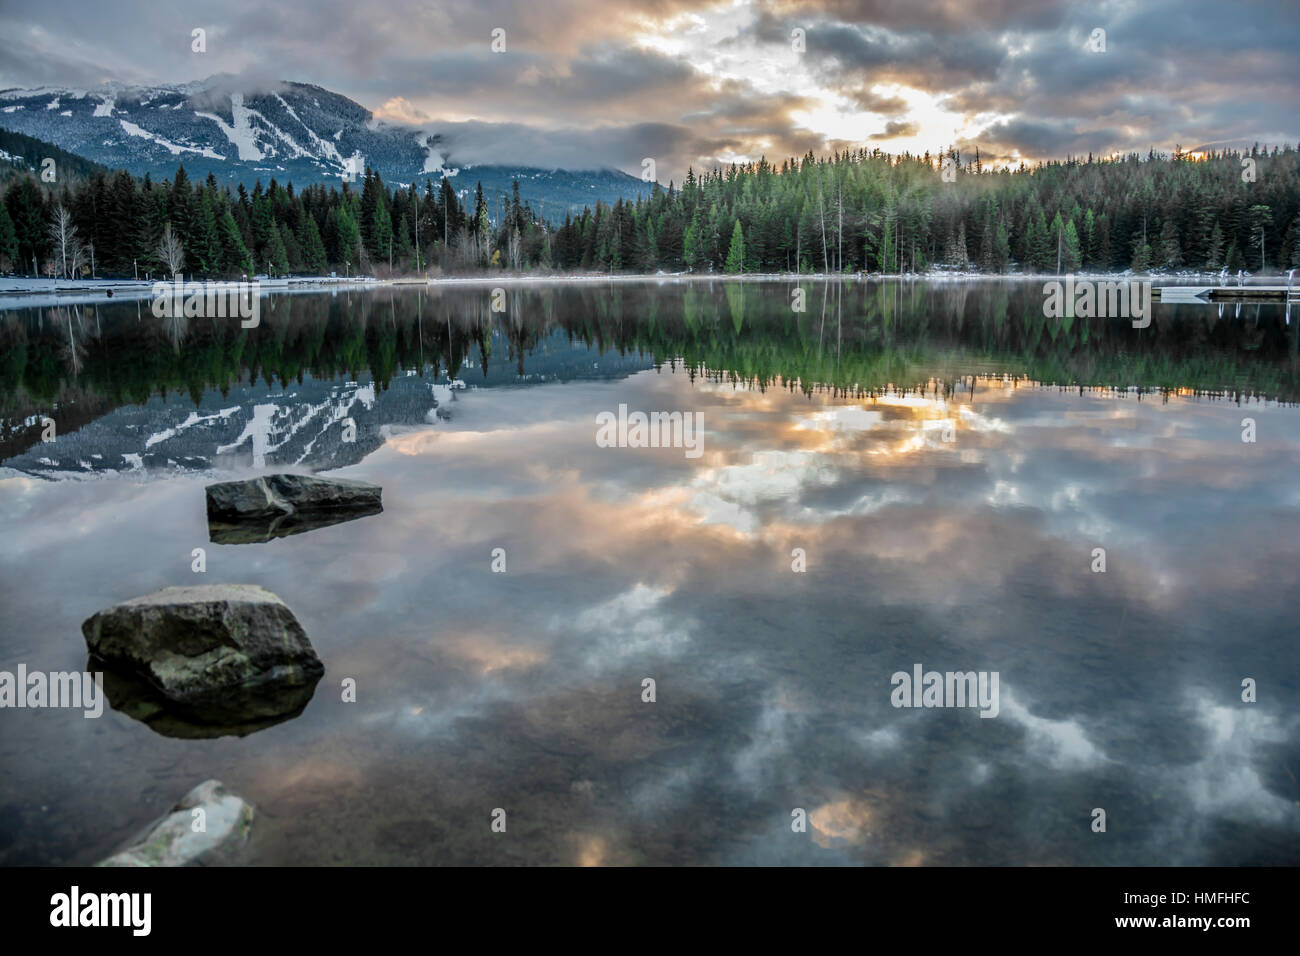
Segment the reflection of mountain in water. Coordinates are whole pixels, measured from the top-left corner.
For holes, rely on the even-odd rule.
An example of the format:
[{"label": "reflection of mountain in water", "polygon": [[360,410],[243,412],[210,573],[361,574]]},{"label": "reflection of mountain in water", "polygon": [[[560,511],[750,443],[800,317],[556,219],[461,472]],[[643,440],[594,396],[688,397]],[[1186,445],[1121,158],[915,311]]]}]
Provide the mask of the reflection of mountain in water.
[{"label": "reflection of mountain in water", "polygon": [[[58,433],[55,443],[37,442],[3,463],[5,467],[33,475],[67,477],[140,470],[195,471],[211,469],[303,466],[322,471],[356,463],[383,443],[383,428],[394,425],[433,426],[454,416],[456,404],[477,388],[517,384],[539,384],[560,379],[618,377],[650,365],[649,360],[634,361],[569,344],[561,333],[540,353],[530,357],[528,374],[520,376],[511,368],[490,368],[485,376],[474,371],[475,386],[468,387],[462,379],[435,381],[427,370],[423,376],[414,371],[398,372],[381,391],[373,380],[331,382],[308,377],[286,388],[264,384],[206,390],[196,404],[188,397],[153,397],[141,404],[124,405],[69,433]],[[28,429],[39,433],[39,424],[29,423]],[[475,367],[467,361],[466,374]]]},{"label": "reflection of mountain in water", "polygon": [[[265,297],[257,329],[213,318],[156,319],[138,303],[0,312],[0,465],[32,475],[69,476],[139,469],[197,470],[226,466],[334,468],[357,462],[383,441],[383,427],[435,425],[475,388],[623,376],[664,362],[686,367],[690,374],[757,384],[869,396],[890,390],[965,389],[975,376],[1080,388],[1115,388],[1155,394],[1192,393],[1206,398],[1300,400],[1297,330],[1276,307],[1255,305],[1231,310],[1158,304],[1149,328],[1134,329],[1128,319],[1045,318],[1038,286],[1022,283],[771,283],[633,283],[511,287],[502,313],[492,312],[489,287]],[[41,442],[43,415],[55,420],[57,441]]]}]

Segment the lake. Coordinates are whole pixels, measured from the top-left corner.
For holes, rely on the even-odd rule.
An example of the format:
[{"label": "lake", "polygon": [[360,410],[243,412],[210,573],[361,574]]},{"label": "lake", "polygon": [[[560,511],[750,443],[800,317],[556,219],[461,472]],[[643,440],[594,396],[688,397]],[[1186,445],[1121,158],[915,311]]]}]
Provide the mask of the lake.
[{"label": "lake", "polygon": [[[1125,319],[1044,318],[1041,282],[651,281],[510,285],[495,304],[486,284],[268,296],[255,329],[231,319],[155,319],[147,301],[0,311],[0,670],[82,670],[88,661],[80,623],[100,608],[174,584],[257,583],[280,595],[300,620],[327,669],[301,714],[247,734],[194,737],[110,707],[96,720],[73,710],[6,709],[0,719],[0,864],[90,864],[110,854],[199,782],[216,777],[258,808],[245,858],[251,864],[922,864],[1300,864],[1300,661],[1295,610],[1300,589],[1300,378],[1296,320],[1279,305],[1159,305],[1145,329]],[[210,541],[203,485],[278,470],[315,471],[382,484],[383,513],[266,541]],[[897,706],[899,679],[921,672],[997,674],[997,708]],[[641,411],[698,423],[697,444],[640,442],[633,426],[598,437],[599,423]]]}]

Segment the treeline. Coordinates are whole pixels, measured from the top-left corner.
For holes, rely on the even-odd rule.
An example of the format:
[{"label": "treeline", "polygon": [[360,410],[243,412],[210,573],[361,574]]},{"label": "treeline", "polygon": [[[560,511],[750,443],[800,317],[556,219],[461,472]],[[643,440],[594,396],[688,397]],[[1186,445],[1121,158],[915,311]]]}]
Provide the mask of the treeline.
[{"label": "treeline", "polygon": [[480,185],[471,201],[463,201],[447,180],[391,189],[370,169],[358,187],[256,185],[252,192],[190,181],[183,168],[160,184],[119,170],[51,190],[29,175],[11,182],[0,205],[0,269],[55,276],[164,276],[175,272],[212,277],[296,273],[385,274],[482,271],[715,272],[923,272],[935,267],[1001,272],[1201,270],[1270,271],[1300,266],[1300,153],[1289,146],[1279,150],[1092,158],[995,171],[952,150],[941,156],[897,156],[862,150],[772,164],[764,161],[718,169],[630,202],[599,203],[557,226],[538,215],[518,191],[491,210]]},{"label": "treeline", "polygon": [[1300,265],[1300,153],[1288,146],[1285,150],[1161,155],[1054,162],[1016,170],[986,170],[977,153],[966,163],[955,150],[942,157],[897,157],[866,150],[772,165],[764,161],[687,177],[680,191],[657,192],[643,204],[616,204],[567,221],[556,235],[554,261],[562,268],[650,271],[660,268],[720,272],[923,272],[935,266],[993,272],[1049,272],[1178,269],[1265,269]]},{"label": "treeline", "polygon": [[[165,277],[180,271],[193,276],[230,278],[253,274],[419,272],[433,264],[444,269],[469,269],[501,261],[490,246],[493,232],[481,186],[470,213],[445,180],[437,190],[427,181],[422,197],[416,188],[388,190],[375,172],[367,170],[360,188],[312,186],[299,192],[272,179],[265,190],[259,181],[250,193],[241,183],[235,191],[219,186],[212,174],[202,183],[191,182],[182,165],[172,179],[155,184],[147,174],[141,181],[122,170],[53,190],[44,188],[34,175],[13,181],[0,204],[0,270],[61,277]],[[519,204],[514,218],[534,224],[537,220],[527,204]]]}]

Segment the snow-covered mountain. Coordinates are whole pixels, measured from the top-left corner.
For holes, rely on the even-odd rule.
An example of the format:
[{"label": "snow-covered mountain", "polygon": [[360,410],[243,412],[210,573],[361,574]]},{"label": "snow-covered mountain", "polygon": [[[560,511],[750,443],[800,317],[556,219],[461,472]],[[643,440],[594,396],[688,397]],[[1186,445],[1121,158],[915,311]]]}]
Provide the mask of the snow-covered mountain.
[{"label": "snow-covered mountain", "polygon": [[271,178],[301,186],[318,183],[340,184],[348,174],[358,178],[368,164],[391,185],[449,178],[459,193],[469,195],[480,180],[490,198],[509,193],[512,180],[519,179],[522,194],[553,219],[601,199],[608,201],[648,194],[648,183],[616,170],[546,170],[521,166],[489,165],[462,167],[437,131],[377,121],[369,110],[346,97],[314,85],[284,82],[271,89],[243,89],[231,77],[217,76],[204,81],[172,86],[134,87],[112,84],[90,90],[53,88],[0,90],[0,127],[33,136],[105,166],[160,179],[172,176],[182,163],[193,180],[214,174],[220,182],[267,183]]}]

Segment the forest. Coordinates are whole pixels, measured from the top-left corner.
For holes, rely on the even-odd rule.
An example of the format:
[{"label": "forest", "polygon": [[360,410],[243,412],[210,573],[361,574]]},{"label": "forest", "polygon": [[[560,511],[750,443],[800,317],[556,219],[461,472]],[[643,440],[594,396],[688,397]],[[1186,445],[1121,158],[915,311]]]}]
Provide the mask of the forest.
[{"label": "forest", "polygon": [[236,190],[190,179],[182,166],[163,182],[103,170],[50,185],[31,172],[9,178],[0,207],[0,272],[56,277],[135,277],[324,274],[381,276],[506,273],[918,273],[942,269],[1002,273],[1213,271],[1273,272],[1300,266],[1300,152],[1290,146],[1233,151],[1131,154],[992,169],[975,154],[893,155],[866,149],[827,156],[732,165],[654,188],[648,198],[587,207],[555,223],[536,213],[515,182],[513,195],[491,209],[480,187],[459,194],[446,179],[391,187],[369,168],[358,184],[294,186],[275,181]]}]

